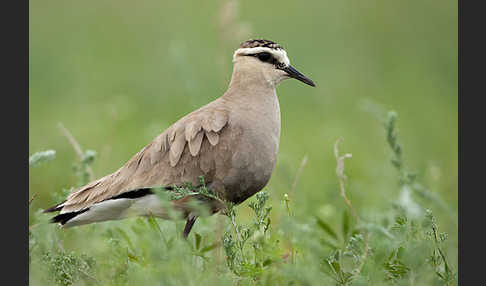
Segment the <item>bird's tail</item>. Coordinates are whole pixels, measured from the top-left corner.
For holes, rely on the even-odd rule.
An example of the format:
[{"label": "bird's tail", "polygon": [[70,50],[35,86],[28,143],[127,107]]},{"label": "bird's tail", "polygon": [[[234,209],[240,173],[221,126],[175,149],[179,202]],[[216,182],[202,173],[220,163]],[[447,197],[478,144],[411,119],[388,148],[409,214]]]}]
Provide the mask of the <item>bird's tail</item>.
[{"label": "bird's tail", "polygon": [[69,212],[63,212],[63,203],[57,205],[47,209],[43,212],[51,212],[60,211],[60,213],[51,219],[51,223],[58,223],[64,228],[98,222],[123,219],[128,217],[139,216],[147,216],[152,215],[156,217],[167,219],[168,215],[167,209],[155,194],[148,194],[141,197],[133,198],[123,198],[111,199],[96,203],[82,210]]},{"label": "bird's tail", "polygon": [[[120,196],[116,197],[96,203],[84,209],[70,212],[63,212],[64,202],[47,209],[43,212],[51,212],[60,211],[60,213],[51,219],[51,223],[58,223],[64,228],[93,223],[114,220],[118,220],[135,216],[152,216],[164,219],[171,219],[167,208],[167,204],[163,203],[158,196],[151,191],[142,192],[138,191],[137,196],[133,194]],[[218,200],[212,199],[202,195],[197,194],[184,197],[180,199],[172,201],[172,207],[176,210],[180,212],[181,216],[187,220],[186,226],[184,230],[184,237],[188,236],[198,216],[201,215],[191,202],[194,198],[198,202],[209,207],[210,215],[218,212],[223,206]]]}]

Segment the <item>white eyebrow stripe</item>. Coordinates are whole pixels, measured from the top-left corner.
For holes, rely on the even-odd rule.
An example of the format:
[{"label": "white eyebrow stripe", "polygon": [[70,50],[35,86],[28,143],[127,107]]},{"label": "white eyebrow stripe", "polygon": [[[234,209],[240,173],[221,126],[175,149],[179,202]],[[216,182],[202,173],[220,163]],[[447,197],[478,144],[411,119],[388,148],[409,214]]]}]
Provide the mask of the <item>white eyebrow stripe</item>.
[{"label": "white eyebrow stripe", "polygon": [[240,48],[236,50],[233,56],[233,61],[235,61],[236,56],[239,55],[245,55],[254,54],[262,52],[267,52],[273,55],[279,62],[283,63],[287,66],[291,65],[286,52],[286,51],[282,49],[278,49],[278,50],[265,47],[254,47],[252,48]]}]

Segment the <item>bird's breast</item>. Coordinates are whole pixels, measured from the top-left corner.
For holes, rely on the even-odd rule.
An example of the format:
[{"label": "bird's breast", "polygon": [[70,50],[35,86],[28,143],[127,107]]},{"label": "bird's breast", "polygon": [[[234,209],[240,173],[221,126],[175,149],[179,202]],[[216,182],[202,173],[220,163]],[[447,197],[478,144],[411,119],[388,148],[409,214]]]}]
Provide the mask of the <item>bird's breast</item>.
[{"label": "bird's breast", "polygon": [[275,167],[279,145],[280,131],[280,111],[277,99],[273,106],[267,106],[267,108],[257,109],[247,109],[244,118],[238,118],[232,125],[231,118],[229,128],[233,128],[234,139],[233,137],[234,148],[232,148],[231,161],[230,167],[223,181],[226,189],[227,198],[235,203],[240,203],[262,189],[266,185],[270,178]]}]

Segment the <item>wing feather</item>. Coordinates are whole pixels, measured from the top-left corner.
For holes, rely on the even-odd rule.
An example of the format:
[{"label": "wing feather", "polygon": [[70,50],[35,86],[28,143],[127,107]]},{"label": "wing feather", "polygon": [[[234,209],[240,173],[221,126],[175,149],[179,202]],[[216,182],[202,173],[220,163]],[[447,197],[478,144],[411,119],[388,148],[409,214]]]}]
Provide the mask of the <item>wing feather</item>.
[{"label": "wing feather", "polygon": [[170,165],[171,167],[175,167],[179,160],[181,156],[185,146],[186,142],[185,138],[184,133],[180,132],[176,134],[175,139],[172,143],[170,147]]},{"label": "wing feather", "polygon": [[219,137],[218,133],[217,133],[213,131],[206,131],[205,134],[208,139],[208,140],[212,146],[215,146],[219,141]]},{"label": "wing feather", "polygon": [[[154,181],[163,182],[168,185],[173,184],[172,179],[191,178],[186,169],[191,166],[199,166],[204,173],[210,172],[216,166],[214,161],[217,155],[205,156],[200,156],[205,137],[211,146],[216,146],[220,140],[220,136],[229,120],[228,112],[222,109],[208,108],[198,110],[184,117],[158,136],[128,161],[125,165],[115,172],[85,185],[69,195],[64,203],[59,205],[62,213],[78,211],[88,208],[94,204],[111,198],[126,192],[141,188],[153,187],[149,183]],[[181,158],[185,158],[182,163]]]},{"label": "wing feather", "polygon": [[204,132],[198,132],[196,136],[193,140],[189,141],[189,148],[190,152],[193,157],[197,155],[201,147],[203,138],[204,138]]},{"label": "wing feather", "polygon": [[212,122],[210,122],[212,129],[212,131],[217,132],[218,132],[225,126],[228,121],[228,113],[221,110],[216,110],[213,115],[214,115]]}]

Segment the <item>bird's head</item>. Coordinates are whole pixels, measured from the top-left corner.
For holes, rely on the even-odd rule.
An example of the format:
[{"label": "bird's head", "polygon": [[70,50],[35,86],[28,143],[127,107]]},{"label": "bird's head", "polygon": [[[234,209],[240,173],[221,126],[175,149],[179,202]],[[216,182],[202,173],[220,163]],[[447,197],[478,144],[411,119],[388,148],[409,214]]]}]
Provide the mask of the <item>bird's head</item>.
[{"label": "bird's head", "polygon": [[273,86],[277,86],[282,81],[289,78],[293,78],[303,82],[311,86],[315,86],[314,82],[295,69],[290,63],[289,59],[286,52],[283,47],[273,41],[261,39],[244,41],[234,53],[233,60],[235,70],[245,75],[259,78],[263,77],[264,80]]}]

